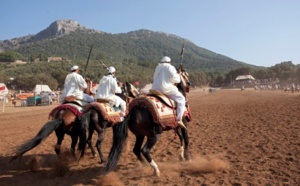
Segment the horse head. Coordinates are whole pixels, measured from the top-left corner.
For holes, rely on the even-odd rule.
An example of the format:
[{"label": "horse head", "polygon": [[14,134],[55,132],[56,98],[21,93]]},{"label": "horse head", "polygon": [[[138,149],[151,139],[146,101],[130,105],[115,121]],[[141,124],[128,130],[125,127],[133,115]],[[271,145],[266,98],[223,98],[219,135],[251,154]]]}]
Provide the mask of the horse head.
[{"label": "horse head", "polygon": [[139,96],[139,91],[131,84],[129,82],[125,82],[122,86],[122,94],[121,98],[125,100],[126,100],[127,104],[128,103],[133,99]]},{"label": "horse head", "polygon": [[136,87],[135,87],[131,84],[128,82],[126,82],[124,86],[125,87],[125,91],[126,91],[128,97],[130,97],[135,98],[139,96],[139,92]]},{"label": "horse head", "polygon": [[189,91],[191,84],[189,80],[189,76],[187,72],[182,68],[181,67],[178,71],[178,72],[180,76],[181,81],[177,85],[178,90],[186,97],[186,93],[189,93]]}]

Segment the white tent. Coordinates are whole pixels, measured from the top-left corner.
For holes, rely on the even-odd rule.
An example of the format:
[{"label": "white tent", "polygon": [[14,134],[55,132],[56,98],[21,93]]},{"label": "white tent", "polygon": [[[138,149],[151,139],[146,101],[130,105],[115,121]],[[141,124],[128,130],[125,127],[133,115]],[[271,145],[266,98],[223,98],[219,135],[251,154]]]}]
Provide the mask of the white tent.
[{"label": "white tent", "polygon": [[8,94],[8,90],[5,84],[4,83],[0,83],[0,95]]},{"label": "white tent", "polygon": [[[5,97],[7,97],[8,91],[8,90],[5,84],[4,83],[0,83],[0,99],[1,101],[5,99]],[[4,111],[5,106],[5,102],[4,100],[3,107],[3,113]],[[7,100],[6,98],[6,103],[7,101]]]},{"label": "white tent", "polygon": [[52,92],[52,90],[48,87],[50,86],[46,85],[37,84],[33,90],[33,91],[35,94],[39,94],[43,91],[44,92]]},{"label": "white tent", "polygon": [[234,80],[255,80],[255,78],[251,75],[240,75]]}]

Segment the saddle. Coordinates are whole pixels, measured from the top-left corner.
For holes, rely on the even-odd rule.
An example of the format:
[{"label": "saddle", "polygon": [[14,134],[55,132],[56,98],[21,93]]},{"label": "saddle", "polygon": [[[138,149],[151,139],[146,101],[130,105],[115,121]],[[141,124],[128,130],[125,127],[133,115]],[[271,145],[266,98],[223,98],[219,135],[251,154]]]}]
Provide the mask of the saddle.
[{"label": "saddle", "polygon": [[147,95],[156,97],[162,101],[165,105],[171,108],[175,108],[176,106],[176,105],[175,101],[169,98],[165,95],[159,91],[152,89],[150,89],[148,94]]},{"label": "saddle", "polygon": [[[139,107],[147,109],[150,113],[155,123],[159,124],[165,130],[177,128],[178,124],[176,120],[176,107],[175,102],[160,92],[155,90],[150,90],[148,95],[140,97],[139,97],[132,100],[128,106],[129,110],[129,111],[135,107]],[[184,113],[184,116],[187,121],[191,121],[190,109],[187,107]]]},{"label": "saddle", "polygon": [[107,103],[107,100],[103,99],[97,99],[97,101],[95,102],[93,102],[87,105],[82,113],[84,114],[90,110],[92,108],[96,109],[102,116],[104,120],[109,121],[107,122],[112,123],[112,125],[116,124],[116,123],[121,121],[120,115],[121,117],[121,112],[118,107],[113,107],[109,104],[109,100]]},{"label": "saddle", "polygon": [[101,98],[97,98],[96,101],[100,103],[109,103],[111,101],[109,99]]},{"label": "saddle", "polygon": [[59,111],[68,109],[69,110],[75,114],[73,115],[79,116],[77,117],[81,117],[82,115],[83,107],[80,106],[74,103],[64,103],[58,106],[53,109],[52,110],[49,114],[48,120],[49,118],[49,120],[55,118],[56,114],[60,112]]},{"label": "saddle", "polygon": [[79,100],[75,97],[77,96],[69,96],[65,97],[65,98],[63,102],[63,104],[69,103],[73,103],[79,105],[77,106],[85,107],[88,103],[87,101]]}]

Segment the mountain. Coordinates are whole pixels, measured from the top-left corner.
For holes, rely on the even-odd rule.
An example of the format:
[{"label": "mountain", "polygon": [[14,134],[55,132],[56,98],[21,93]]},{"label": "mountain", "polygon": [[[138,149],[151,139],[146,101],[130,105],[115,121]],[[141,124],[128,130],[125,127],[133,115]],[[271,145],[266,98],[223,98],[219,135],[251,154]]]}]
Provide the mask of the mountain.
[{"label": "mountain", "polygon": [[179,64],[180,60],[180,53],[183,42],[185,46],[183,61],[184,66],[191,71],[220,72],[224,73],[236,68],[253,66],[213,52],[195,45],[194,43],[178,36],[161,32],[156,32],[149,30],[143,29],[120,34],[112,34],[91,29],[85,27],[73,20],[59,20],[50,24],[48,28],[34,35],[30,35],[9,40],[0,41],[0,51],[14,50],[22,54],[27,60],[38,58],[45,60],[51,56],[59,56],[69,60],[86,61],[90,48],[93,44],[93,50],[90,60],[96,60],[100,58],[106,61],[122,62],[128,60],[137,61],[139,65],[153,68],[162,56],[167,55],[171,57],[174,64]]},{"label": "mountain", "polygon": [[81,25],[76,21],[68,19],[64,20],[59,20],[52,23],[45,29],[34,35],[30,35],[9,40],[0,41],[0,51],[10,50],[13,49],[17,49],[27,44],[28,44],[43,40],[56,38],[64,36],[76,31],[80,30],[92,33],[100,33],[99,31],[91,30],[93,29],[88,29],[85,27]]}]

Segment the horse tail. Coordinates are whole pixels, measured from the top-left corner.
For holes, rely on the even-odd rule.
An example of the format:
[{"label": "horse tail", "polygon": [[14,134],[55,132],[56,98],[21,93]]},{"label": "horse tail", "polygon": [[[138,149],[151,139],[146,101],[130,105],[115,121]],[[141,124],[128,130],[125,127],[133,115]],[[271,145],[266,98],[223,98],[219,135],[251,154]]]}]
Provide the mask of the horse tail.
[{"label": "horse tail", "polygon": [[20,157],[28,151],[32,149],[38,145],[44,140],[55,130],[62,124],[62,119],[55,119],[57,120],[48,121],[41,129],[36,136],[27,142],[17,148],[15,155],[13,156],[11,162],[19,157]]},{"label": "horse tail", "polygon": [[87,140],[86,132],[89,127],[91,110],[88,111],[84,114],[83,115],[81,118],[80,125],[79,142],[79,148],[81,151],[80,158],[78,159],[80,159],[84,156]]},{"label": "horse tail", "polygon": [[127,126],[130,115],[128,115],[123,122],[120,123],[114,126],[113,127],[113,144],[110,151],[106,165],[103,170],[104,170],[104,174],[108,173],[109,172],[115,168],[119,159],[123,148],[125,143],[128,136],[128,131]]},{"label": "horse tail", "polygon": [[81,120],[81,125],[80,123],[81,128],[89,128],[89,124],[90,120],[91,109],[89,110],[82,115]]}]

